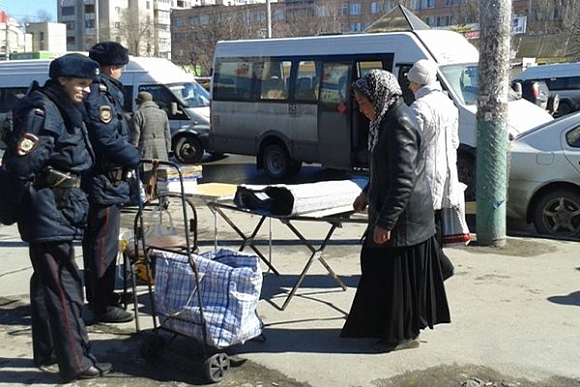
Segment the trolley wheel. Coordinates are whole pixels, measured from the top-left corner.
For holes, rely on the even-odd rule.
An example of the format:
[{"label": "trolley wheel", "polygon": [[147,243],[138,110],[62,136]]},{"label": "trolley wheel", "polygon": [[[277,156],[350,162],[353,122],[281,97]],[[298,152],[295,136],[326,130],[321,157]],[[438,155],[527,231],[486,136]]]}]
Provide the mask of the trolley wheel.
[{"label": "trolley wheel", "polygon": [[140,348],[140,352],[142,357],[147,360],[151,360],[160,357],[163,352],[165,344],[165,339],[157,334],[155,334],[145,338],[142,343]]},{"label": "trolley wheel", "polygon": [[224,379],[229,371],[230,365],[230,361],[229,356],[225,353],[216,353],[210,357],[204,362],[203,366],[203,370],[207,379],[212,382],[215,383],[219,382]]}]

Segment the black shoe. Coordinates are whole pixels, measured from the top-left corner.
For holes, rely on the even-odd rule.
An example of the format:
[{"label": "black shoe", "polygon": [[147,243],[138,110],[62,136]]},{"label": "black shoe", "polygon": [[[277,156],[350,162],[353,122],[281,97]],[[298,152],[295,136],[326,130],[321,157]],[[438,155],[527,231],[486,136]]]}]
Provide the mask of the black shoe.
[{"label": "black shoe", "polygon": [[81,373],[77,375],[77,379],[90,379],[94,378],[101,377],[110,373],[113,372],[112,363],[97,363],[93,365],[86,370]]},{"label": "black shoe", "polygon": [[95,315],[93,319],[95,322],[114,323],[120,323],[129,322],[134,319],[134,315],[131,313],[122,309],[122,308],[114,306],[108,306],[106,313],[97,315]]}]

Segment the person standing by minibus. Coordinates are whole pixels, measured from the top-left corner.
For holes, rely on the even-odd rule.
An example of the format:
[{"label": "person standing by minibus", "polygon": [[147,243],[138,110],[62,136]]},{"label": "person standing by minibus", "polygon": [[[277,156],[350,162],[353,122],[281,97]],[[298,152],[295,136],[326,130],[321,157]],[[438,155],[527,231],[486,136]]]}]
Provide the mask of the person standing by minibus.
[{"label": "person standing by minibus", "polygon": [[354,211],[362,211],[368,207],[368,226],[361,252],[361,276],[353,303],[341,333],[342,338],[378,338],[375,348],[379,353],[419,347],[418,337],[422,329],[451,321],[439,259],[440,249],[434,236],[435,230],[430,191],[425,175],[425,157],[423,140],[417,122],[403,100],[401,90],[396,77],[388,71],[373,69],[353,84],[354,95],[360,111],[370,120],[368,142],[370,175],[369,182],[353,203]]},{"label": "person standing by minibus", "polygon": [[[410,107],[417,119],[424,138],[426,157],[426,176],[431,189],[438,243],[443,247],[441,216],[441,208],[459,207],[459,200],[464,200],[457,173],[457,149],[459,145],[458,123],[459,111],[452,101],[442,90],[441,85],[437,80],[437,70],[435,62],[425,59],[416,62],[408,72],[409,88],[414,94],[416,99]],[[452,276],[454,268],[450,260],[442,250],[441,255],[441,262],[445,280]]]},{"label": "person standing by minibus", "polygon": [[91,86],[91,93],[85,102],[88,118],[88,129],[91,142],[97,156],[87,187],[90,205],[87,231],[83,240],[83,253],[85,272],[85,286],[89,307],[93,313],[93,322],[117,323],[132,321],[133,315],[119,306],[119,298],[115,291],[115,274],[120,226],[120,212],[122,205],[130,201],[130,188],[125,176],[129,170],[137,167],[140,161],[139,151],[129,143],[129,129],[123,109],[124,102],[123,85],[119,80],[125,66],[129,61],[128,50],[117,42],[101,42],[93,46],[89,51],[89,57],[100,64],[100,75]]},{"label": "person standing by minibus", "polygon": [[86,222],[88,207],[86,195],[81,188],[81,178],[91,167],[95,158],[84,121],[83,99],[90,90],[89,86],[97,76],[99,67],[98,63],[81,54],[68,54],[51,61],[49,68],[49,80],[40,88],[35,81],[24,98],[17,102],[13,110],[14,130],[9,136],[7,149],[3,159],[3,167],[23,183],[23,194],[17,221],[22,240],[29,243],[29,253],[33,268],[30,287],[33,358],[35,366],[48,372],[58,365],[58,371],[63,382],[99,377],[112,371],[111,363],[98,363],[91,352],[88,338],[82,317],[83,301],[81,276],[75,260],[73,241],[81,239]]}]

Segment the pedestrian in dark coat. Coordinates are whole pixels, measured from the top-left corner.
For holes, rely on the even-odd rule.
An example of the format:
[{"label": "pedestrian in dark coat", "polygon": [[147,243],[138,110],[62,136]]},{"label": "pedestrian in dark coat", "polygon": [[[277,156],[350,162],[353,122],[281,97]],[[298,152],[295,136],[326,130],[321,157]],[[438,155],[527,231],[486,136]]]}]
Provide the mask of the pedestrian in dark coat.
[{"label": "pedestrian in dark coat", "polygon": [[162,161],[168,161],[168,156],[171,151],[171,136],[169,120],[165,111],[159,108],[159,106],[154,102],[151,94],[147,92],[140,92],[137,97],[136,101],[139,107],[133,114],[133,123],[131,139],[131,143],[138,148],[143,159],[158,159]]},{"label": "pedestrian in dark coat", "polygon": [[132,321],[133,315],[118,306],[119,299],[115,291],[115,273],[120,225],[120,211],[122,206],[130,201],[130,187],[126,180],[126,175],[128,171],[137,167],[140,160],[138,150],[129,143],[129,130],[123,109],[124,99],[123,86],[119,79],[125,66],[129,61],[127,49],[115,42],[101,42],[89,49],[89,56],[100,64],[100,75],[91,86],[91,93],[85,102],[88,118],[88,128],[90,140],[97,156],[87,187],[90,205],[87,231],[83,239],[83,250],[85,273],[85,283],[88,302],[93,312],[93,321],[114,323]]},{"label": "pedestrian in dark coat", "polygon": [[380,338],[375,349],[385,352],[400,349],[417,347],[420,330],[437,324],[450,322],[450,317],[439,258],[440,249],[434,236],[435,230],[430,189],[425,174],[425,154],[423,142],[417,121],[401,97],[402,93],[395,76],[385,70],[372,70],[353,84],[356,100],[362,113],[371,121],[369,131],[370,181],[353,205],[356,211],[362,211],[368,206],[369,217],[367,234],[361,253],[361,277],[352,307],[340,336],[355,338]]},{"label": "pedestrian in dark coat", "polygon": [[34,271],[30,283],[33,353],[35,366],[47,371],[56,363],[63,382],[101,376],[112,371],[109,363],[98,363],[91,353],[88,338],[82,316],[83,302],[81,277],[75,261],[73,241],[81,238],[87,220],[88,204],[86,195],[81,189],[81,178],[93,164],[94,156],[84,121],[83,99],[89,91],[89,86],[98,72],[98,64],[81,54],[68,54],[50,62],[49,79],[42,88],[35,82],[25,97],[17,103],[13,110],[14,130],[10,136],[9,145],[3,158],[4,167],[20,179],[25,185],[18,221],[18,226],[22,239],[29,243],[29,253]]}]

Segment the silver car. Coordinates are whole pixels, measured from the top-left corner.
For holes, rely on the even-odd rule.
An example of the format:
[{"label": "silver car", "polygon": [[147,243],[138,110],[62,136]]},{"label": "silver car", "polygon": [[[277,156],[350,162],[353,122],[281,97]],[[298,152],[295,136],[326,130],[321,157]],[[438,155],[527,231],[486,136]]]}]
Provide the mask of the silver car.
[{"label": "silver car", "polygon": [[532,221],[538,234],[568,238],[580,238],[580,113],[575,113],[539,126],[521,134],[511,143],[507,213],[509,217],[525,220],[528,224]]}]

